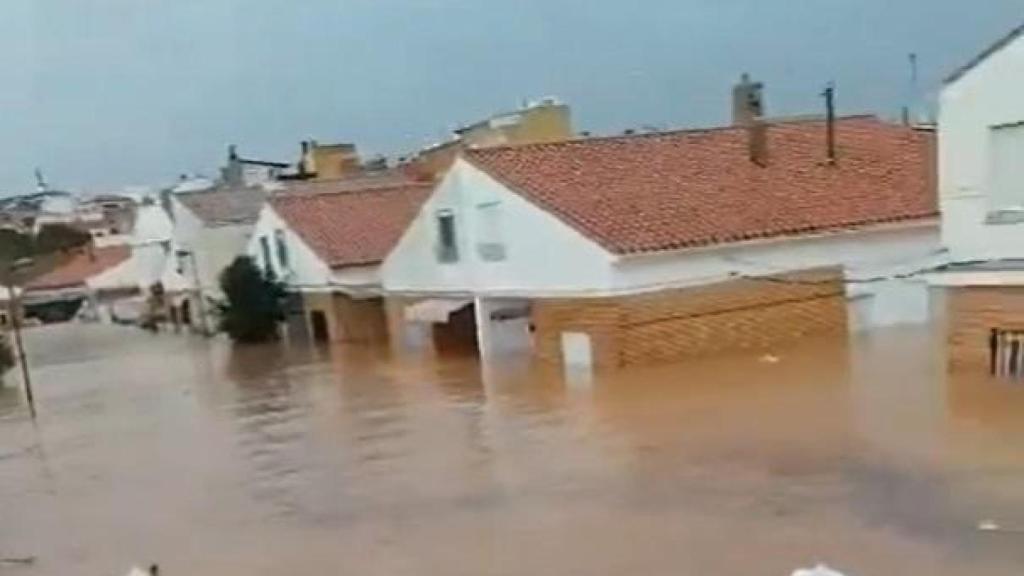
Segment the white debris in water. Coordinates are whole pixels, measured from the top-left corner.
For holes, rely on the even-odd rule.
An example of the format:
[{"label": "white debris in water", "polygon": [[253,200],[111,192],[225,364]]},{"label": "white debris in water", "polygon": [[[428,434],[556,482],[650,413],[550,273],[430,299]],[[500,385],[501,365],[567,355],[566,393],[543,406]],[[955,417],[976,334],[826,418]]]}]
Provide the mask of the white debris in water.
[{"label": "white debris in water", "polygon": [[150,576],[150,572],[149,572],[138,567],[133,567],[125,576]]},{"label": "white debris in water", "polygon": [[843,574],[830,568],[824,564],[819,564],[815,567],[810,569],[801,569],[795,570],[792,574],[792,576],[844,576]]},{"label": "white debris in water", "polygon": [[760,357],[759,361],[763,363],[772,363],[770,364],[778,363],[781,359],[777,356],[769,354],[766,354]]},{"label": "white debris in water", "polygon": [[988,520],[983,520],[978,523],[977,528],[980,531],[997,531],[1001,529],[1001,526],[993,520],[987,519]]}]

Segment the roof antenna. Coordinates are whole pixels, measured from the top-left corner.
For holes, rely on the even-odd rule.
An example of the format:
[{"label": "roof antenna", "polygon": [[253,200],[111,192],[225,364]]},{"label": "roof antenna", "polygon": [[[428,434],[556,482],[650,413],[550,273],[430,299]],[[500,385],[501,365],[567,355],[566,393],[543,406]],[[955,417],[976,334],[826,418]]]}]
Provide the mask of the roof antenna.
[{"label": "roof antenna", "polygon": [[822,95],[825,99],[826,111],[826,134],[827,160],[828,164],[834,164],[836,160],[835,133],[835,87],[834,82],[830,81],[827,85]]},{"label": "roof antenna", "polygon": [[902,110],[902,118],[903,124],[908,126],[912,123],[916,105],[918,90],[918,59],[916,53],[911,52],[908,56],[910,76],[908,88],[907,100]]},{"label": "roof antenna", "polygon": [[36,167],[34,173],[36,181],[36,188],[37,192],[42,193],[48,191],[49,187],[43,175],[41,168]]}]

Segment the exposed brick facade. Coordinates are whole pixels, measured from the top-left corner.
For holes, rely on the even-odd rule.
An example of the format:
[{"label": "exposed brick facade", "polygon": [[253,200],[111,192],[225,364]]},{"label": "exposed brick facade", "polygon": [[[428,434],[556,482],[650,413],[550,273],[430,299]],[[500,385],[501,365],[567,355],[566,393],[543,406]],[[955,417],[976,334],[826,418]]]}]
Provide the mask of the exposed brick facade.
[{"label": "exposed brick facade", "polygon": [[[311,311],[320,310],[326,315],[330,340],[334,342],[381,342],[386,340],[388,334],[384,303],[382,298],[356,299],[342,293],[308,293],[303,296],[308,323]],[[312,334],[312,328],[308,331]]]},{"label": "exposed brick facade", "polygon": [[698,287],[630,296],[606,298],[544,299],[534,301],[533,314],[535,352],[544,361],[561,362],[561,333],[566,332],[585,332],[590,336],[595,366],[604,369],[673,360],[731,350],[767,348],[811,334],[846,332],[846,306],[841,270],[828,268],[776,277],[776,281],[742,279]]},{"label": "exposed brick facade", "polygon": [[952,367],[987,370],[990,356],[989,339],[992,328],[1007,330],[1024,330],[1024,287],[977,287],[951,288],[946,290],[947,356]]}]

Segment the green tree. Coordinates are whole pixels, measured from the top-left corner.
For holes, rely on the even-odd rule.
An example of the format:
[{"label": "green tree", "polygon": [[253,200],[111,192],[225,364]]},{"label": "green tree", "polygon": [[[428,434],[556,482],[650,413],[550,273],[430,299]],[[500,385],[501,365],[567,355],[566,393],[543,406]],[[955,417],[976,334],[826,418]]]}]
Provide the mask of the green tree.
[{"label": "green tree", "polygon": [[262,272],[248,256],[239,256],[220,274],[220,286],[226,297],[226,302],[221,305],[220,310],[221,314],[220,325],[234,341],[247,343],[268,341],[278,338],[278,324],[284,319],[282,303],[284,291],[280,283]]},{"label": "green tree", "polygon": [[47,254],[60,251],[64,251],[82,246],[90,242],[91,238],[88,233],[63,224],[46,224],[41,227],[35,239],[35,254]]}]

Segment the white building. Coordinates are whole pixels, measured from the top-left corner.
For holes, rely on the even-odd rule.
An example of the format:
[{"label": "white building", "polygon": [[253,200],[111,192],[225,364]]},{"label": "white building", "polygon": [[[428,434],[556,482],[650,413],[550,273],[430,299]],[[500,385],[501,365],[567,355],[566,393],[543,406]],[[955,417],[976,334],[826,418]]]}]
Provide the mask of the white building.
[{"label": "white building", "polygon": [[406,328],[429,323],[438,347],[462,340],[486,356],[528,348],[542,359],[571,364],[617,367],[733,349],[770,347],[806,334],[927,321],[927,289],[919,277],[896,278],[932,264],[940,251],[932,156],[934,135],[863,116],[836,120],[834,151],[826,149],[827,123],[821,119],[768,123],[761,121],[742,127],[649,134],[467,151],[446,175],[383,265],[383,283],[390,297],[401,302]]},{"label": "white building", "polygon": [[1024,178],[1024,25],[1003,37],[948,78],[940,96],[939,137],[939,173],[943,244],[949,249],[952,264],[946,273],[933,276],[937,295],[945,295],[949,326],[950,359],[954,365],[984,366],[996,371],[996,359],[1010,361],[1003,355],[1014,343],[1024,354]]},{"label": "white building", "polygon": [[247,251],[258,265],[282,281],[293,296],[289,322],[289,333],[310,335],[315,341],[356,342],[382,341],[387,337],[386,315],[379,270],[380,264],[416,214],[429,193],[430,185],[407,182],[399,184],[389,181],[376,185],[361,182],[362,188],[352,189],[351,182],[341,180],[295,185],[286,193],[272,195],[262,209]]},{"label": "white building", "polygon": [[[223,298],[219,283],[219,274],[238,256],[244,255],[254,226],[266,198],[266,192],[261,187],[245,188],[217,187],[212,189],[175,193],[170,195],[170,208],[173,221],[173,241],[176,272],[183,277],[193,297],[180,305],[186,306],[185,315],[192,324],[203,330],[210,330],[214,327],[212,315],[199,313],[213,311],[211,303]],[[200,292],[205,300],[201,311],[198,302],[192,302]],[[202,326],[202,316],[206,317],[206,327]]]}]

